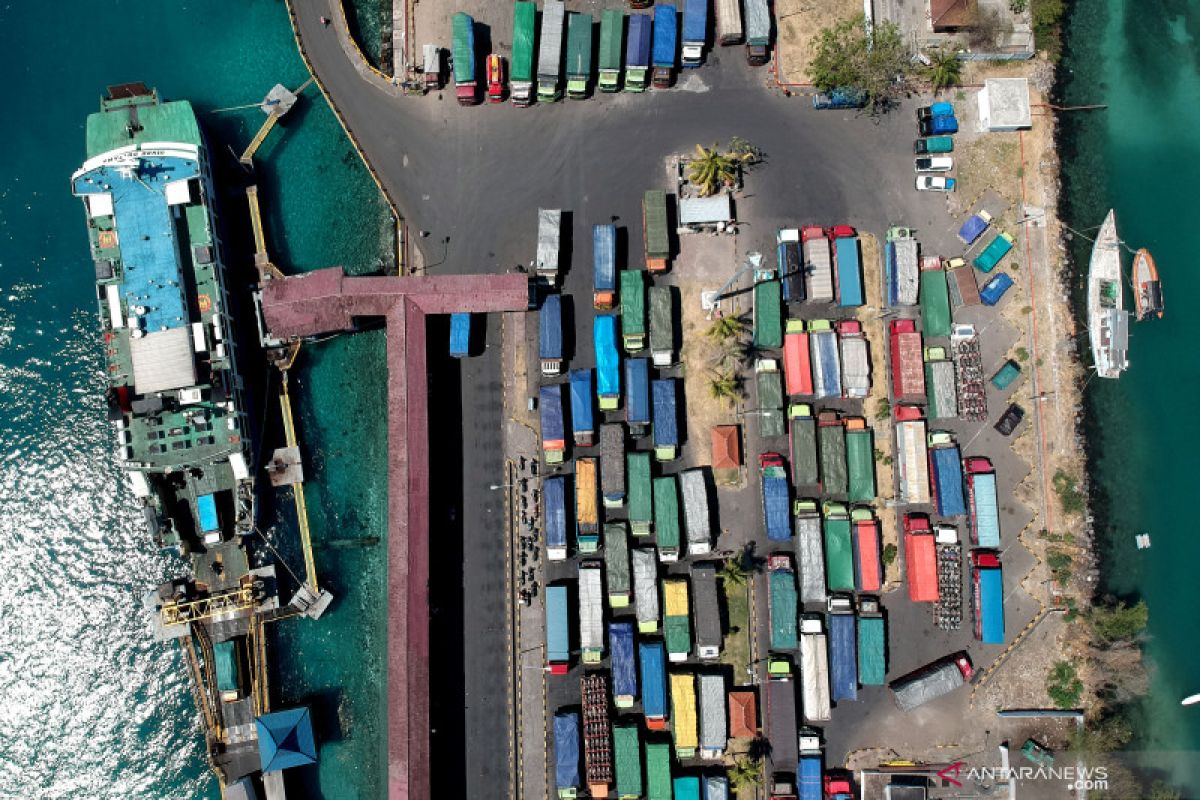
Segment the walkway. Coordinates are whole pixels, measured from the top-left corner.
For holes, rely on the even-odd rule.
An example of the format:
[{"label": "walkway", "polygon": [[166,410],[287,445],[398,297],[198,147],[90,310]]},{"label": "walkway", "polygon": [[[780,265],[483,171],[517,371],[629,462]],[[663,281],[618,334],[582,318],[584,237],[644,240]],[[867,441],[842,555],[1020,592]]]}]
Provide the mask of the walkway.
[{"label": "walkway", "polygon": [[429,474],[425,315],[458,312],[525,311],[528,301],[528,281],[524,275],[413,277],[346,277],[341,268],[330,268],[267,282],[263,289],[263,312],[269,332],[280,340],[352,330],[356,319],[381,316],[386,319],[388,386],[388,701],[388,795],[391,800],[429,798],[429,609],[428,604]]}]

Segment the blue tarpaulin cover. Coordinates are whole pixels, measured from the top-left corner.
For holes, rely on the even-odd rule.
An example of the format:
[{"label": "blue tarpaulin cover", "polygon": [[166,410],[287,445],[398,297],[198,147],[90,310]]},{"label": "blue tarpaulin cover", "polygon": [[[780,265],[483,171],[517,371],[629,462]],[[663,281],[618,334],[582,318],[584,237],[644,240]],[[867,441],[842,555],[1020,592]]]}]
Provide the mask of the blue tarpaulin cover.
[{"label": "blue tarpaulin cover", "polygon": [[820,756],[805,755],[801,757],[797,769],[797,781],[799,793],[799,800],[822,800],[823,789],[822,766]]},{"label": "blue tarpaulin cover", "polygon": [[963,223],[958,232],[958,236],[965,244],[970,245],[974,243],[987,229],[990,223],[982,217],[977,214],[973,214]]},{"label": "blue tarpaulin cover", "polygon": [[594,427],[592,401],[592,378],[590,369],[577,369],[570,372],[570,389],[572,422],[573,432],[578,433],[586,431],[594,432]]},{"label": "blue tarpaulin cover", "polygon": [[839,237],[835,242],[835,250],[838,279],[838,305],[844,307],[856,307],[864,304],[858,239],[854,237]]},{"label": "blue tarpaulin cover", "polygon": [[561,397],[561,387],[556,384],[540,387],[539,400],[543,442],[564,441],[565,437]]},{"label": "blue tarpaulin cover", "polygon": [[196,503],[201,532],[207,532],[219,530],[219,523],[214,496],[211,494],[205,494],[197,497]]},{"label": "blue tarpaulin cover", "polygon": [[609,639],[612,662],[612,685],[614,695],[637,697],[637,678],[633,654],[634,636],[633,624],[628,622],[614,622],[609,624]]},{"label": "blue tarpaulin cover", "polygon": [[261,768],[264,773],[317,763],[317,752],[312,730],[311,716],[307,707],[299,707],[260,716],[256,720]]},{"label": "blue tarpaulin cover", "polygon": [[626,413],[627,421],[631,424],[649,424],[651,420],[651,413],[649,391],[649,359],[643,358],[632,358],[625,361],[628,396],[626,407]]},{"label": "blue tarpaulin cover", "polygon": [[677,14],[675,5],[658,4],[654,9],[654,17],[653,62],[655,67],[662,67],[673,68],[675,64],[677,47]]},{"label": "blue tarpaulin cover", "polygon": [[1004,644],[1003,597],[1002,572],[999,568],[981,569],[979,574],[980,588],[981,641],[986,644]]},{"label": "blue tarpaulin cover", "polygon": [[1013,282],[1010,276],[1005,273],[998,273],[984,285],[980,291],[980,299],[985,305],[992,306],[997,305],[1009,288],[1013,287]]},{"label": "blue tarpaulin cover", "polygon": [[831,698],[835,701],[857,699],[857,657],[855,616],[851,614],[830,614],[829,622],[830,626],[831,678]]},{"label": "blue tarpaulin cover", "polygon": [[818,398],[837,397],[841,395],[840,361],[838,353],[836,333],[832,331],[810,332],[810,339],[814,372],[816,378],[814,395]]},{"label": "blue tarpaulin cover", "polygon": [[555,779],[557,789],[579,788],[581,781],[579,767],[580,734],[578,714],[573,712],[562,712],[554,714],[555,763]]},{"label": "blue tarpaulin cover", "polygon": [[548,547],[566,547],[567,539],[565,477],[555,476],[545,480],[543,485],[546,513],[546,538]]},{"label": "blue tarpaulin cover", "polygon": [[655,446],[678,446],[678,436],[675,380],[670,379],[654,380],[652,384],[653,400],[653,436]]},{"label": "blue tarpaulin cover", "polygon": [[642,701],[645,717],[666,717],[665,660],[664,647],[661,642],[639,643],[639,656],[643,694]]},{"label": "blue tarpaulin cover", "polygon": [[562,352],[561,297],[555,293],[545,298],[539,315],[539,357],[543,359],[561,359]]},{"label": "blue tarpaulin cover", "polygon": [[936,492],[937,510],[940,515],[947,517],[965,515],[966,511],[960,455],[957,447],[939,447],[930,451]]},{"label": "blue tarpaulin cover", "polygon": [[611,224],[593,226],[593,248],[594,280],[593,285],[596,290],[615,291],[616,287],[616,269],[615,265],[616,243],[616,226]]},{"label": "blue tarpaulin cover", "polygon": [[470,336],[470,313],[456,313],[451,315],[450,338],[450,355],[457,357],[468,355]]},{"label": "blue tarpaulin cover", "polygon": [[597,314],[594,319],[593,329],[594,347],[597,364],[597,392],[600,397],[620,394],[619,358],[616,345],[616,323],[615,316],[610,314]]},{"label": "blue tarpaulin cover", "polygon": [[629,14],[628,37],[626,55],[626,67],[650,67],[650,50],[652,38],[651,18],[644,14]]}]

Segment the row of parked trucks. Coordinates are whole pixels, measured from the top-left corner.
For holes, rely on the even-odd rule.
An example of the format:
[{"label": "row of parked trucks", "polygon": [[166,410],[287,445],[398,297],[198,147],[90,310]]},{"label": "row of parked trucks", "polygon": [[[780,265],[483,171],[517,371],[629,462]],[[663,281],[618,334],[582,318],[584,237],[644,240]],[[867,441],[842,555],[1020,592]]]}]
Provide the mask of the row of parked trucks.
[{"label": "row of parked trucks", "polygon": [[864,304],[860,242],[854,228],[844,225],[827,228],[816,226],[778,229],[776,235],[777,247],[776,254],[777,270],[775,278],[780,284],[782,300],[791,303],[833,303],[841,307],[858,307]]}]

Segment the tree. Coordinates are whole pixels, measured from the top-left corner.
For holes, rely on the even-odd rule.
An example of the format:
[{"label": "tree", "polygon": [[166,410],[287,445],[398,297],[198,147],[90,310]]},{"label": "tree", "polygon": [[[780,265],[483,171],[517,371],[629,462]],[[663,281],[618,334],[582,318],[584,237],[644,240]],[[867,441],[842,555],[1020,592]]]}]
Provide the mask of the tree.
[{"label": "tree", "polygon": [[708,384],[710,395],[713,399],[725,401],[731,403],[741,398],[741,381],[736,375],[729,373],[714,373]]},{"label": "tree", "polygon": [[764,160],[765,156],[761,149],[742,137],[732,137],[730,141],[728,151],[729,155],[736,158],[746,165],[751,165],[759,163]]},{"label": "tree", "polygon": [[708,337],[718,342],[724,342],[730,338],[742,335],[746,329],[746,322],[740,316],[722,316],[714,321],[705,332]]},{"label": "tree", "polygon": [[961,75],[961,62],[958,58],[956,53],[940,48],[929,54],[930,64],[925,70],[926,77],[930,82],[935,93],[942,89],[959,84]]},{"label": "tree", "polygon": [[701,196],[709,196],[714,194],[724,186],[733,184],[736,180],[738,158],[720,153],[716,144],[711,150],[697,144],[695,157],[690,161],[688,180],[698,188]]},{"label": "tree", "polygon": [[1150,788],[1147,796],[1149,800],[1180,800],[1181,794],[1179,790],[1159,779],[1154,781]]},{"label": "tree", "polygon": [[759,761],[749,756],[738,757],[729,774],[729,781],[732,788],[736,791],[760,786],[762,782],[762,775]]},{"label": "tree", "polygon": [[1088,614],[1088,620],[1096,637],[1106,643],[1111,643],[1131,641],[1137,638],[1145,628],[1148,622],[1148,608],[1144,600],[1139,600],[1135,606],[1127,607],[1122,601],[1113,606],[1094,606]]},{"label": "tree", "polygon": [[721,572],[722,579],[733,585],[741,586],[745,586],[748,576],[747,571],[740,559],[734,558],[725,559]]},{"label": "tree", "polygon": [[902,91],[912,68],[910,54],[897,25],[887,21],[876,21],[868,31],[864,15],[860,14],[820,31],[811,42],[815,55],[809,69],[811,79],[820,91],[830,92],[836,89],[862,92],[873,110],[885,110]]},{"label": "tree", "polygon": [[890,401],[886,398],[882,398],[878,401],[874,419],[881,421],[887,420],[891,414],[891,410]]},{"label": "tree", "polygon": [[882,551],[882,562],[885,567],[891,565],[896,559],[898,552],[897,545],[890,543],[885,545]]},{"label": "tree", "polygon": [[1077,707],[1084,687],[1074,666],[1066,661],[1058,661],[1051,670],[1046,680],[1046,691],[1050,698],[1057,708],[1066,709]]}]

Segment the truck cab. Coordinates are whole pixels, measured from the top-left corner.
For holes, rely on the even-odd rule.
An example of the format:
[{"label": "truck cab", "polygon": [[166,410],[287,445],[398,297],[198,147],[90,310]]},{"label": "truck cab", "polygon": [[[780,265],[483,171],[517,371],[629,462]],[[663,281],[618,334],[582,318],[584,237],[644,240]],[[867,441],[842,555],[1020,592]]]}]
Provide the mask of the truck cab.
[{"label": "truck cab", "polygon": [[505,81],[504,58],[498,54],[489,54],[487,61],[488,101],[492,103],[502,103],[505,98]]}]

